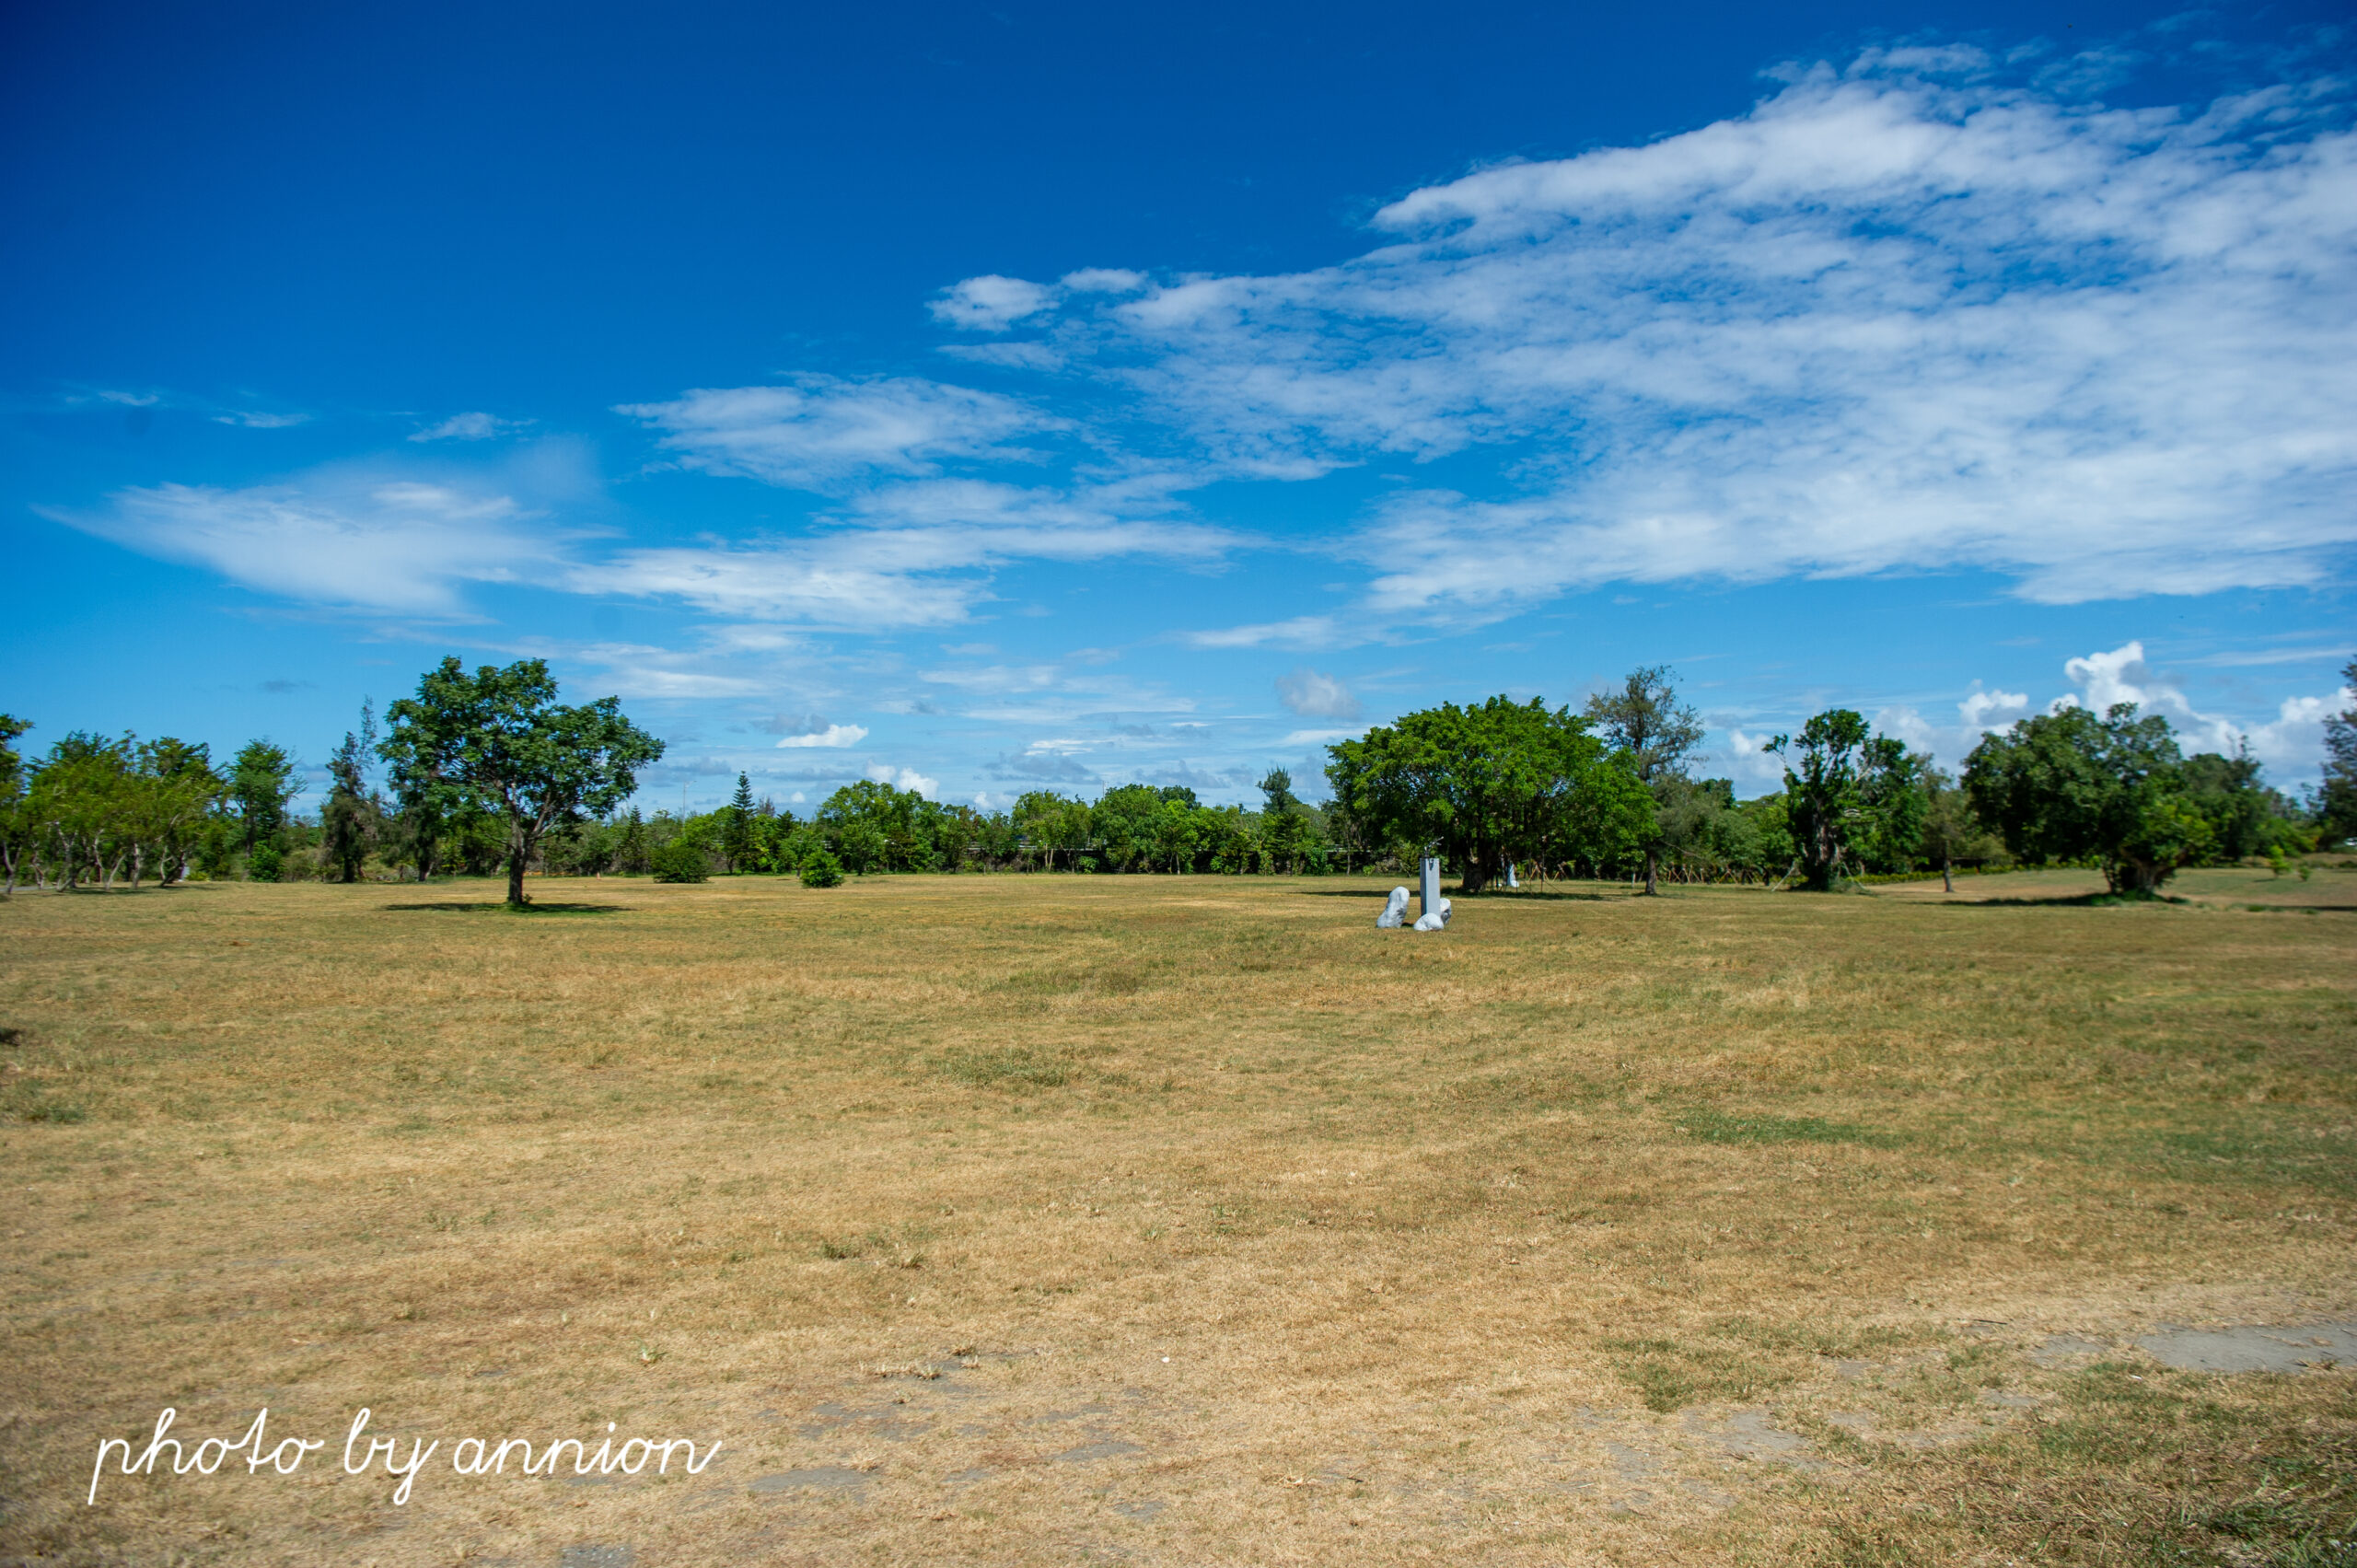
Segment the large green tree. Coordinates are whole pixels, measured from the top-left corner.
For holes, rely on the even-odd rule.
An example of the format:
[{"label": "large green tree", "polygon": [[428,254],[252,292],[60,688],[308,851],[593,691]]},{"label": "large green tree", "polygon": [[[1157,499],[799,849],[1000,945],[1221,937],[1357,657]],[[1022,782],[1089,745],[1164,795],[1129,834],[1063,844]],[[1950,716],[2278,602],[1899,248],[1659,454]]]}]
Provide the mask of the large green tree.
[{"label": "large green tree", "polygon": [[1806,888],[1821,891],[1831,888],[1845,861],[1887,865],[1908,863],[1919,847],[1924,802],[1920,782],[1923,760],[1910,755],[1900,741],[1874,734],[1863,716],[1852,710],[1833,709],[1812,717],[1796,736],[1777,735],[1767,749],[1783,757],[1787,824]]},{"label": "large green tree", "polygon": [[2212,841],[2212,828],[2185,792],[2180,752],[2168,723],[2157,715],[2139,717],[2135,703],[2116,704],[2101,716],[2077,706],[2027,718],[1983,738],[1966,762],[1965,784],[1978,816],[2002,834],[2011,853],[2030,864],[2093,860],[2102,867],[2114,891],[2151,893],[2181,866],[2201,858]]},{"label": "large green tree", "polygon": [[612,811],[635,790],[637,770],[661,758],[665,746],[624,717],[614,696],[572,707],[557,703],[558,687],[542,659],[527,659],[504,668],[483,665],[470,675],[455,656],[421,679],[417,696],[396,701],[388,710],[389,733],[383,750],[398,770],[505,822],[509,904],[525,906],[524,873],[540,841],[552,828]]},{"label": "large green tree", "polygon": [[1643,844],[1645,894],[1657,894],[1658,864],[1663,850],[1673,847],[1668,833],[1698,821],[1684,784],[1687,758],[1699,747],[1705,732],[1697,710],[1678,699],[1668,666],[1649,666],[1631,670],[1620,690],[1593,695],[1586,700],[1585,714],[1609,744],[1628,753],[1636,774],[1655,797],[1657,832]]},{"label": "large green tree", "polygon": [[1449,703],[1405,715],[1391,726],[1330,747],[1328,776],[1337,800],[1382,841],[1434,846],[1461,870],[1465,892],[1481,891],[1511,857],[1613,859],[1643,844],[1654,831],[1654,802],[1625,752],[1609,755],[1585,719],[1535,699],[1520,704],[1501,694],[1473,707]]}]

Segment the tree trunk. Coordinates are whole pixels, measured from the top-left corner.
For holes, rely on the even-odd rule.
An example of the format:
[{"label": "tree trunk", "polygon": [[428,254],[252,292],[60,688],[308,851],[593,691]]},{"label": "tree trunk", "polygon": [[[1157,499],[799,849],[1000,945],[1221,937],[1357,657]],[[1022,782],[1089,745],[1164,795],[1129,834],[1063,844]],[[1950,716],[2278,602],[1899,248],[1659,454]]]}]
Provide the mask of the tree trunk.
[{"label": "tree trunk", "polygon": [[524,890],[524,873],[528,851],[522,847],[511,847],[508,862],[508,883],[507,902],[512,907],[525,907],[529,903]]},{"label": "tree trunk", "polygon": [[1657,859],[1655,851],[1648,847],[1644,858],[1644,886],[1643,892],[1645,896],[1656,896],[1658,891]]},{"label": "tree trunk", "polygon": [[1944,858],[1943,870],[1944,892],[1953,894],[1952,861]]}]

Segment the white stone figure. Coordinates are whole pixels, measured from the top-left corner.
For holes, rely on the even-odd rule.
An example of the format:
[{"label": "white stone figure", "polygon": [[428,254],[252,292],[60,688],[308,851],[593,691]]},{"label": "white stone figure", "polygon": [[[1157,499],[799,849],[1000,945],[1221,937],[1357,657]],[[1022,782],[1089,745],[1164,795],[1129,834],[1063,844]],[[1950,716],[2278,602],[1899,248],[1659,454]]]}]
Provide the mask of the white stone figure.
[{"label": "white stone figure", "polygon": [[1421,864],[1419,894],[1421,906],[1420,914],[1430,914],[1440,903],[1440,861],[1434,857],[1424,857]]},{"label": "white stone figure", "polygon": [[1506,885],[1509,889],[1518,889],[1519,886],[1515,863],[1509,861],[1506,865]]},{"label": "white stone figure", "polygon": [[1449,919],[1452,902],[1445,897],[1437,898],[1436,904],[1415,922],[1413,929],[1420,932],[1440,931],[1446,928]]},{"label": "white stone figure", "polygon": [[1405,911],[1411,897],[1409,889],[1404,886],[1398,886],[1391,891],[1385,911],[1379,915],[1376,923],[1379,929],[1397,929],[1404,923]]}]

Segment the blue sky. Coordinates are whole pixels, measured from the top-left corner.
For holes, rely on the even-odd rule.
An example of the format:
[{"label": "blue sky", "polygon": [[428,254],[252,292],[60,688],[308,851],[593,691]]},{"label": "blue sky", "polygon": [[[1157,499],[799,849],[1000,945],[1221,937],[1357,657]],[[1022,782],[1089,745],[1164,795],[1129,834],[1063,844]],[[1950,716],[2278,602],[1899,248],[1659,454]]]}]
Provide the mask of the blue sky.
[{"label": "blue sky", "polygon": [[784,804],[874,775],[964,802],[1146,779],[1238,800],[1271,763],[1315,779],[1325,741],[1416,706],[1503,691],[1573,702],[1639,663],[1671,663],[1710,722],[1711,768],[1754,794],[1774,779],[1760,741],[1825,705],[1855,706],[1954,766],[1981,730],[2062,699],[2148,703],[2205,749],[2246,740],[2285,785],[2310,781],[2352,636],[2349,581],[2357,530],[2357,51],[2335,5],[2245,8],[1819,4],[1775,7],[926,7],[100,6],[11,10],[0,58],[0,524],[15,570],[2,705],[41,726],[289,742],[309,762],[440,657],[548,657],[574,698],[612,694],[671,745],[647,798],[712,805],[742,770]]}]

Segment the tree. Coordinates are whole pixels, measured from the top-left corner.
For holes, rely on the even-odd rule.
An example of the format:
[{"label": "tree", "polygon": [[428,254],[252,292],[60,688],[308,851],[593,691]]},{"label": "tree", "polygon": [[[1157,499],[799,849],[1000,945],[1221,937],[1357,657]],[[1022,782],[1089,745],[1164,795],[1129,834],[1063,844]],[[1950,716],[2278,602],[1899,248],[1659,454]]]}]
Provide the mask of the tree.
[{"label": "tree", "polygon": [[1854,711],[1834,708],[1812,717],[1797,737],[1775,735],[1767,749],[1787,758],[1783,777],[1787,823],[1807,889],[1821,891],[1830,889],[1845,859],[1869,854],[1885,864],[1912,856],[1919,838],[1923,807],[1919,780],[1922,762],[1895,739],[1873,735],[1865,720]]},{"label": "tree", "polygon": [[754,832],[756,820],[755,803],[748,774],[740,772],[732,801],[725,809],[720,846],[731,874],[740,872],[755,862]]},{"label": "tree", "polygon": [[250,856],[260,843],[270,841],[285,830],[288,806],[301,789],[295,778],[296,764],[291,751],[266,739],[254,739],[241,749],[233,759],[228,776],[229,796],[242,822],[245,852]]},{"label": "tree", "polygon": [[540,838],[559,824],[608,814],[635,791],[637,770],[661,758],[665,746],[624,717],[614,696],[570,708],[556,704],[558,687],[542,659],[524,659],[503,668],[485,664],[470,676],[455,656],[421,679],[417,697],[399,700],[389,708],[388,754],[434,790],[446,790],[476,809],[505,819],[508,904],[527,906],[524,872]]},{"label": "tree", "polygon": [[5,888],[0,888],[0,898],[12,899],[24,860],[31,845],[31,822],[26,807],[26,771],[22,756],[10,744],[31,728],[31,723],[0,713],[0,869],[5,869]]},{"label": "tree", "polygon": [[1974,814],[1969,796],[1945,772],[1927,766],[1922,777],[1925,800],[1921,836],[1922,854],[1941,866],[1945,891],[1953,892],[1953,865],[1957,860],[1979,861],[1993,857],[2003,847]]},{"label": "tree", "polygon": [[366,781],[367,761],[377,744],[376,724],[372,706],[365,701],[360,731],[348,732],[328,763],[331,787],[321,812],[322,848],[330,864],[337,867],[341,883],[356,883],[370,847],[379,812]]},{"label": "tree", "polygon": [[1329,747],[1328,775],[1337,799],[1371,832],[1383,840],[1437,846],[1461,871],[1464,892],[1478,893],[1502,870],[1506,859],[1562,854],[1608,859],[1646,841],[1654,831],[1653,802],[1626,752],[1608,758],[1603,745],[1568,708],[1550,710],[1539,698],[1517,704],[1501,694],[1471,708],[1445,703]]},{"label": "tree", "polygon": [[2324,738],[2327,755],[2316,813],[2322,835],[2328,842],[2357,839],[2357,659],[2353,659],[2342,668],[2342,694],[2351,704],[2325,720]]},{"label": "tree", "polygon": [[1978,815],[2000,832],[2012,854],[2031,864],[2093,859],[2100,865],[2113,891],[2151,894],[2180,866],[2199,859],[2212,842],[2211,828],[2184,793],[2180,756],[2171,727],[2158,715],[2139,718],[2135,703],[2114,704],[2102,718],[2076,705],[2029,718],[1984,738],[1967,761],[1964,784]]},{"label": "tree", "polygon": [[[1686,758],[1699,746],[1706,732],[1693,706],[1679,703],[1666,666],[1651,666],[1631,671],[1620,691],[1591,695],[1585,705],[1585,717],[1596,726],[1608,743],[1629,753],[1637,776],[1654,796],[1657,807],[1668,805],[1673,781],[1683,779]],[[1657,894],[1657,863],[1664,842],[1658,835],[1644,843],[1644,894]]]},{"label": "tree", "polygon": [[1322,823],[1312,808],[1294,796],[1289,772],[1272,768],[1257,784],[1265,796],[1260,833],[1271,871],[1291,875],[1327,865],[1328,844]]},{"label": "tree", "polygon": [[210,767],[209,747],[168,737],[136,746],[132,783],[133,884],[136,889],[148,853],[152,851],[157,863],[159,883],[168,886],[182,877],[228,786]]}]

